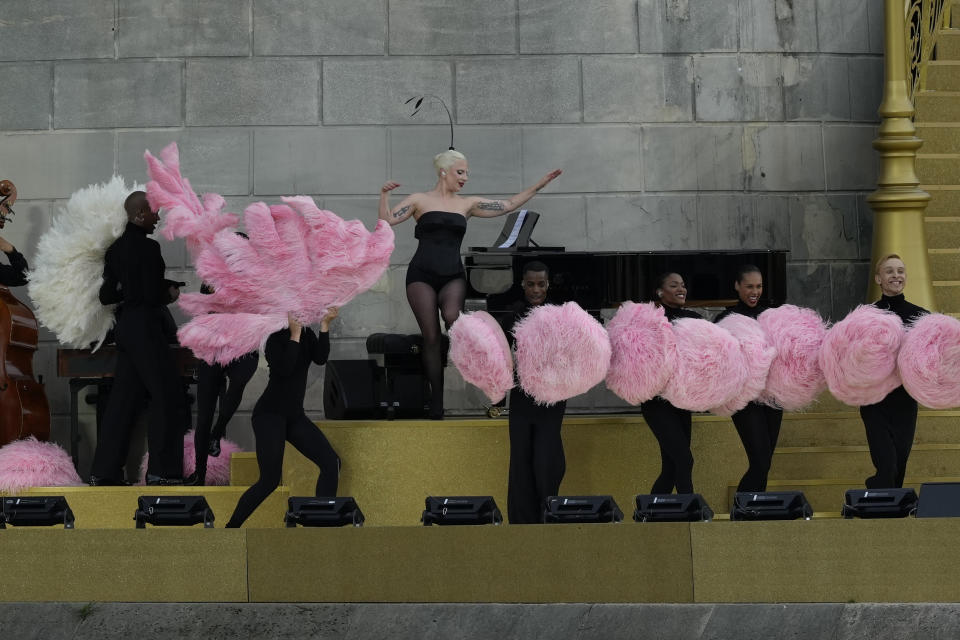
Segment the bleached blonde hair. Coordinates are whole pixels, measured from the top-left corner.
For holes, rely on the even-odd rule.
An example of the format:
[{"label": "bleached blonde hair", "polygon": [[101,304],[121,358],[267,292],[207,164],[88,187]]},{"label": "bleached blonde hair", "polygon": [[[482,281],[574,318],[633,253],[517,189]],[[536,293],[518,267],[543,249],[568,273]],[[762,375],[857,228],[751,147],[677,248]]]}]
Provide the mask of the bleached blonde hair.
[{"label": "bleached blonde hair", "polygon": [[438,175],[442,171],[450,168],[452,165],[461,160],[466,161],[465,155],[458,151],[450,149],[436,155],[433,160],[433,164]]}]

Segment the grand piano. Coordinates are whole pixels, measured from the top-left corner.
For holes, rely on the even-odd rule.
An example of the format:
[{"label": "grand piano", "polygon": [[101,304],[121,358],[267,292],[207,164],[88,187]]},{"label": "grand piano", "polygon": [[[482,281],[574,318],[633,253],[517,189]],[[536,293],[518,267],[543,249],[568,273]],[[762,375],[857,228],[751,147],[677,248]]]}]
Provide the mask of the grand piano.
[{"label": "grand piano", "polygon": [[762,303],[775,307],[786,301],[786,250],[600,251],[565,251],[563,247],[539,247],[530,238],[539,214],[526,210],[509,214],[499,237],[492,247],[471,247],[464,257],[467,280],[467,299],[484,299],[487,310],[493,314],[506,313],[515,301],[523,299],[519,283],[523,266],[532,261],[540,261],[550,268],[550,303],[573,301],[596,316],[603,309],[615,308],[624,301],[646,301],[651,299],[657,276],[665,272],[676,272],[684,276],[688,289],[688,307],[727,306],[736,302],[733,286],[737,269],[744,264],[755,264],[763,274],[764,286]]}]

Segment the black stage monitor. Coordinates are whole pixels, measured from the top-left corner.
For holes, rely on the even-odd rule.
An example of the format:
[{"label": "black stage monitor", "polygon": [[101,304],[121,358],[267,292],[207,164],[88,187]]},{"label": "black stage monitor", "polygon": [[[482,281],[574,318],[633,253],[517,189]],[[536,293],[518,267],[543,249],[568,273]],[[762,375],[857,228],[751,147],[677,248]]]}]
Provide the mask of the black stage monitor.
[{"label": "black stage monitor", "polygon": [[637,522],[684,522],[709,521],[713,519],[714,513],[702,496],[698,494],[640,494],[635,497],[636,505],[633,518]]},{"label": "black stage monitor", "polygon": [[336,527],[350,525],[357,527],[363,526],[365,519],[354,498],[350,497],[288,497],[288,508],[284,520],[287,527],[294,527],[298,524],[305,527]]},{"label": "black stage monitor", "polygon": [[544,519],[544,523],[621,523],[624,515],[612,496],[606,495],[598,496],[553,496],[547,498]]},{"label": "black stage monitor", "polygon": [[64,496],[25,496],[23,497],[4,497],[2,503],[2,512],[0,512],[0,529],[6,528],[6,523],[15,526],[42,526],[63,525],[65,529],[73,529],[75,521],[74,515]]},{"label": "black stage monitor", "polygon": [[191,526],[202,522],[205,528],[214,528],[214,513],[203,496],[139,496],[138,501],[138,508],[135,513],[134,517],[136,528],[143,529],[147,523],[156,526]]},{"label": "black stage monitor", "polygon": [[730,516],[730,520],[778,520],[811,519],[813,515],[813,509],[801,491],[785,491],[783,492],[736,492]]},{"label": "black stage monitor", "polygon": [[916,515],[917,518],[930,517],[960,517],[960,483],[948,482],[929,482],[921,485]]},{"label": "black stage monitor", "polygon": [[422,514],[421,521],[424,526],[437,525],[476,525],[489,524],[500,525],[503,520],[501,513],[492,496],[428,496],[425,501],[425,509]]},{"label": "black stage monitor", "polygon": [[326,364],[324,376],[323,398],[324,416],[328,419],[371,419],[375,417],[376,409],[374,394],[376,363],[371,360],[329,360]]},{"label": "black stage monitor", "polygon": [[914,514],[917,508],[917,495],[913,488],[892,488],[888,489],[851,489],[846,491],[842,514],[844,518],[902,518]]}]

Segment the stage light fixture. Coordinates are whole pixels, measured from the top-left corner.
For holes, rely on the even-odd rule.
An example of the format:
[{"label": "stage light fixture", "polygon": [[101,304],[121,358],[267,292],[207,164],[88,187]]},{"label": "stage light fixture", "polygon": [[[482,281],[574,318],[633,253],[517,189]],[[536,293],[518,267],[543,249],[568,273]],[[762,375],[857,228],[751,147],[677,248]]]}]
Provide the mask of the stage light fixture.
[{"label": "stage light fixture", "polygon": [[841,512],[844,518],[849,519],[856,517],[864,519],[875,518],[902,518],[910,516],[916,512],[918,499],[915,490],[911,488],[892,488],[888,489],[850,489],[845,492],[844,504]]},{"label": "stage light fixture", "polygon": [[75,525],[74,515],[64,496],[25,496],[21,497],[5,497],[2,501],[2,512],[0,512],[0,529],[5,529],[7,524],[15,526],[44,526],[63,525],[65,529],[74,529]]},{"label": "stage light fixture", "polygon": [[305,527],[337,527],[349,525],[360,527],[364,524],[365,518],[353,497],[288,497],[288,508],[284,520],[286,527],[293,528],[298,524]]},{"label": "stage light fixture", "polygon": [[421,521],[424,526],[437,525],[482,525],[487,524],[500,525],[503,521],[502,515],[492,496],[428,496],[425,500],[425,509],[422,514]]},{"label": "stage light fixture", "polygon": [[934,517],[960,517],[960,483],[952,482],[929,482],[921,484],[916,514],[917,518]]},{"label": "stage light fixture", "polygon": [[204,496],[179,496],[166,495],[162,496],[138,496],[138,508],[135,513],[136,528],[143,529],[147,523],[156,526],[192,526],[199,523],[203,523],[205,528],[213,528],[215,517]]},{"label": "stage light fixture", "polygon": [[709,521],[713,519],[714,513],[701,494],[640,494],[635,497],[636,507],[633,516],[635,522],[684,522]]},{"label": "stage light fixture", "polygon": [[813,515],[813,509],[801,491],[785,491],[783,492],[736,492],[731,512],[730,519],[739,521],[750,520],[793,520],[802,518],[810,521]]},{"label": "stage light fixture", "polygon": [[573,523],[617,523],[622,522],[624,514],[612,496],[606,495],[596,496],[553,496],[547,498],[544,514],[544,523],[552,524]]}]

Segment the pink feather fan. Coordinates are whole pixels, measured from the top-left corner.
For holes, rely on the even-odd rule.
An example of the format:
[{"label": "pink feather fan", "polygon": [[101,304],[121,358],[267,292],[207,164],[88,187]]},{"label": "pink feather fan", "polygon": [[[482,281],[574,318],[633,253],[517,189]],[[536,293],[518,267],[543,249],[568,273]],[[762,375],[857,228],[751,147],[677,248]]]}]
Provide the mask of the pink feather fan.
[{"label": "pink feather fan", "polygon": [[739,341],[740,349],[747,372],[742,388],[732,399],[720,406],[709,409],[716,415],[729,416],[743,408],[750,402],[758,399],[763,391],[771,364],[776,355],[776,351],[768,341],[758,321],[744,315],[733,313],[718,321],[717,326],[726,330]]},{"label": "pink feather fan", "polygon": [[765,403],[790,411],[798,411],[810,405],[825,388],[826,384],[819,363],[819,351],[827,330],[817,311],[792,305],[783,305],[760,313],[758,320],[770,343],[775,347],[777,355],[771,364],[762,398]]},{"label": "pink feather fan", "polygon": [[550,405],[584,393],[603,380],[608,370],[611,357],[611,346],[607,333],[597,321],[574,302],[569,302],[562,305],[542,305],[532,310],[515,325],[517,370],[522,388],[540,404]]},{"label": "pink feather fan", "polygon": [[670,323],[665,316],[663,308],[651,303],[624,302],[610,321],[607,328],[612,350],[610,367],[606,377],[606,385],[616,395],[631,404],[637,405],[660,394],[674,370],[676,358],[676,339]]},{"label": "pink feather fan", "polygon": [[694,318],[681,318],[672,325],[676,338],[676,367],[661,395],[676,407],[693,411],[705,411],[729,402],[741,389],[747,376],[747,372],[739,341],[727,331],[706,320]]},{"label": "pink feather fan", "polygon": [[933,313],[921,316],[908,327],[898,357],[899,374],[908,393],[921,404],[932,409],[945,409],[960,407],[960,321],[950,316]]},{"label": "pink feather fan", "polygon": [[830,391],[836,398],[849,405],[856,406],[875,404],[901,384],[896,368],[897,358],[903,335],[902,321],[895,313],[879,309],[871,305],[860,305],[827,331],[820,350],[819,363]]},{"label": "pink feather fan", "polygon": [[[221,453],[218,457],[207,456],[206,486],[225,486],[230,484],[231,462],[232,453],[243,451],[241,447],[233,441],[223,438],[221,442]],[[183,473],[185,477],[193,474],[196,469],[196,463],[194,442],[195,430],[190,430],[184,435],[183,458]],[[142,459],[139,471],[139,485],[144,483],[149,460],[149,454],[145,454]]]},{"label": "pink feather fan", "polygon": [[506,338],[501,328],[494,318],[484,311],[461,314],[451,327],[449,333],[450,342],[449,355],[450,359],[460,372],[465,381],[479,388],[494,403],[499,402],[514,385],[512,355]]},{"label": "pink feather fan", "polygon": [[0,492],[11,494],[15,494],[32,487],[82,486],[84,484],[77,473],[69,454],[60,446],[51,442],[41,442],[32,436],[28,438],[14,441],[0,447]]}]

